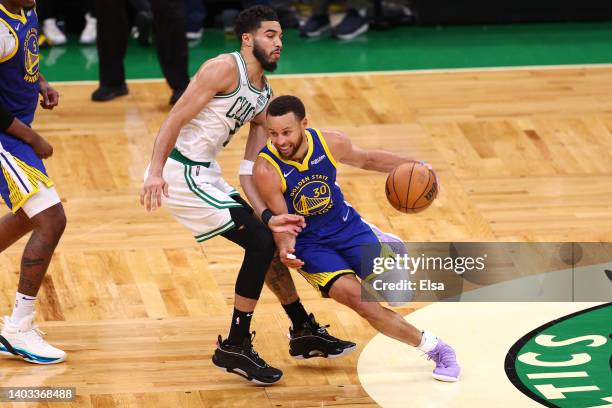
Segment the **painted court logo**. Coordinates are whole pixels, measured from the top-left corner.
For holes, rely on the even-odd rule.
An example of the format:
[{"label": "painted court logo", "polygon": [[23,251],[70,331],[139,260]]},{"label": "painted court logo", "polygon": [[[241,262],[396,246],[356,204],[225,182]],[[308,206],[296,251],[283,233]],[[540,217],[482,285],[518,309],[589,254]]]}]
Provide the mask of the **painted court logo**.
[{"label": "painted court logo", "polygon": [[569,408],[599,408],[612,407],[612,303],[607,303],[562,317],[546,324],[527,334],[514,344],[506,356],[505,369],[507,376],[518,389],[532,399],[548,407]]}]

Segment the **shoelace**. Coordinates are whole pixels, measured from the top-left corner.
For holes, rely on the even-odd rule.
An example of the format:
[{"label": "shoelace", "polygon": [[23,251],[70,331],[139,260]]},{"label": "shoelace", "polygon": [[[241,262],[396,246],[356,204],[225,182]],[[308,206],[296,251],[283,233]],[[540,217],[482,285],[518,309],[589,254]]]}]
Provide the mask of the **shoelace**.
[{"label": "shoelace", "polygon": [[253,343],[256,336],[256,332],[254,331],[253,331],[248,344],[249,345],[245,344],[246,351],[255,359],[259,362],[267,367],[268,365],[264,360],[259,357],[258,352],[255,351],[253,347]]},{"label": "shoelace", "polygon": [[443,365],[443,366],[448,367],[453,363],[455,362],[453,358],[452,353],[448,352],[442,353],[431,351],[430,352],[424,353],[423,352],[422,356],[426,355],[427,356],[427,360],[431,360],[435,358],[436,356],[440,356],[438,362]]}]

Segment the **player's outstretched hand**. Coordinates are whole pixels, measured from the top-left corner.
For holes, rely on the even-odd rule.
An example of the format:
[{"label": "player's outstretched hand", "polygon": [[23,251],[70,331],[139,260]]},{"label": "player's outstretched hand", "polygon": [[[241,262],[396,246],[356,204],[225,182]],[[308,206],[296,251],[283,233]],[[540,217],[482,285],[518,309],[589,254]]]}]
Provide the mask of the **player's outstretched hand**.
[{"label": "player's outstretched hand", "polygon": [[295,269],[299,268],[304,265],[303,261],[299,259],[293,254],[296,251],[293,249],[287,249],[283,248],[279,250],[279,256],[280,260],[283,264],[289,268],[293,268]]},{"label": "player's outstretched hand", "polygon": [[283,214],[277,215],[271,217],[268,223],[268,226],[272,232],[279,233],[288,233],[295,236],[299,234],[306,225],[304,217],[298,215],[292,214]]},{"label": "player's outstretched hand", "polygon": [[162,192],[167,197],[169,196],[168,191],[168,186],[162,176],[149,175],[146,179],[140,196],[140,203],[144,206],[147,211],[153,211],[162,206],[161,199]]}]

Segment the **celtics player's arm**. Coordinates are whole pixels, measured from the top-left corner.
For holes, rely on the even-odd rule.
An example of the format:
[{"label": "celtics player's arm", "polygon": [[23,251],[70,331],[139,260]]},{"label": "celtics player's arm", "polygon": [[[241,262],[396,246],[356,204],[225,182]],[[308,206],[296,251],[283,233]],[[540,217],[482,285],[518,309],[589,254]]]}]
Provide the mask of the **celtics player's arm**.
[{"label": "celtics player's arm", "polygon": [[254,164],[261,149],[265,146],[267,139],[267,132],[265,126],[265,121],[266,109],[259,113],[249,124],[250,128],[245,148],[244,158],[240,166],[240,173],[239,177],[241,186],[249,202],[254,209],[256,214],[260,216],[267,207],[260,196],[253,180],[253,170]]},{"label": "celtics player's arm", "polygon": [[[292,217],[295,219],[301,219],[300,227],[298,233],[305,225],[303,217],[292,214],[288,214],[287,206],[282,193],[282,185],[280,177],[277,171],[264,159],[260,157],[256,161],[253,170],[253,180],[261,198],[267,207],[275,216],[271,218],[280,217]],[[271,228],[273,232],[274,239],[278,249],[281,262],[289,267],[298,268],[304,264],[301,260],[289,258],[288,255],[295,253],[296,234],[291,231],[287,232],[277,231]]]},{"label": "celtics player's arm", "polygon": [[171,110],[162,124],[155,140],[147,178],[142,189],[140,199],[141,203],[149,212],[161,206],[161,194],[168,196],[168,187],[162,176],[163,168],[169,155],[175,144],[181,128],[194,118],[212,99],[218,93],[225,93],[233,90],[236,86],[238,79],[235,62],[231,55],[225,54],[205,62],[196,74],[179,100]]},{"label": "celtics player's arm", "polygon": [[322,132],[326,142],[332,154],[336,161],[356,167],[367,170],[383,172],[389,172],[399,165],[407,162],[416,161],[413,157],[404,156],[382,150],[367,149],[363,149],[353,143],[347,135],[338,131],[326,131]]}]

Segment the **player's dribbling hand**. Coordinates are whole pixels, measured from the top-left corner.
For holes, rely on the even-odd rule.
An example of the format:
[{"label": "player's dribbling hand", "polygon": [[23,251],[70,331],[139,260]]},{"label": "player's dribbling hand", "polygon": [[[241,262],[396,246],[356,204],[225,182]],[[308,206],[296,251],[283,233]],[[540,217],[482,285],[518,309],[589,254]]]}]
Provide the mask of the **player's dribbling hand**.
[{"label": "player's dribbling hand", "polygon": [[421,161],[423,162],[419,162],[431,171],[435,177],[437,189],[436,190],[436,194],[434,198],[438,198],[437,197],[440,191],[441,187],[439,178],[437,174],[431,165],[431,164],[428,163],[424,161]]},{"label": "player's dribbling hand", "polygon": [[298,215],[292,214],[282,214],[280,215],[276,215],[271,217],[268,223],[268,226],[272,232],[277,233],[288,233],[292,235],[297,236],[302,230],[306,225],[304,217]]},{"label": "player's dribbling hand", "polygon": [[296,251],[293,249],[289,249],[283,248],[279,250],[279,257],[281,262],[286,266],[290,268],[298,269],[304,265],[303,261],[295,257],[294,252]]},{"label": "player's dribbling hand", "polygon": [[41,159],[45,159],[53,155],[53,147],[40,135],[36,134],[36,135],[33,139],[30,144],[36,155]]},{"label": "player's dribbling hand", "polygon": [[140,197],[140,202],[148,212],[153,211],[162,206],[161,200],[162,196],[162,192],[167,197],[169,196],[168,191],[168,186],[162,176],[156,176],[150,175],[146,178]]}]

